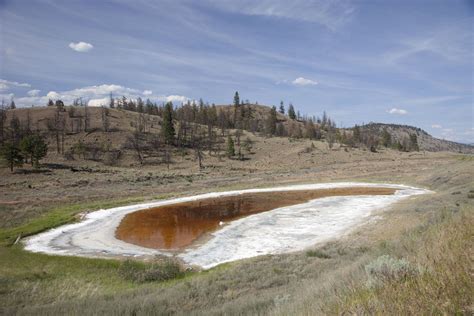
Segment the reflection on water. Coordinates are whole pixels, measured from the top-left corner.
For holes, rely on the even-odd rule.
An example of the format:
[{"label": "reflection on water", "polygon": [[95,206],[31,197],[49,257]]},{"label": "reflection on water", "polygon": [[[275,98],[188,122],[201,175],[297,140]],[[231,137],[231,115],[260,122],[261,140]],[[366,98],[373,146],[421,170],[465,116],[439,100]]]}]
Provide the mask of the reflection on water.
[{"label": "reflection on water", "polygon": [[247,216],[281,207],[304,203],[313,199],[332,196],[363,195],[387,195],[395,193],[395,188],[354,187],[350,188],[322,189],[317,190],[270,192],[246,193],[238,195],[204,199],[196,201],[173,204],[135,212],[125,216],[116,231],[116,237],[126,242],[154,249],[181,249],[190,245],[200,237],[219,228],[221,222],[226,222]]}]

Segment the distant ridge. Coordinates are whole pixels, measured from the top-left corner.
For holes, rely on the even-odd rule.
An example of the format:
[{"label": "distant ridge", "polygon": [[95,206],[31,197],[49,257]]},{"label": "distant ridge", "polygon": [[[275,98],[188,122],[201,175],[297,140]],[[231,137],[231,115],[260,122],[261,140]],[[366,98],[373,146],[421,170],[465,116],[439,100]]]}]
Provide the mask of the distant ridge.
[{"label": "distant ridge", "polygon": [[471,144],[466,144],[435,138],[422,129],[417,127],[406,125],[394,124],[376,123],[372,122],[361,126],[361,129],[370,131],[380,136],[385,129],[389,132],[393,140],[401,142],[404,138],[412,134],[416,134],[420,150],[433,151],[431,152],[448,151],[464,153],[474,154],[474,146]]}]

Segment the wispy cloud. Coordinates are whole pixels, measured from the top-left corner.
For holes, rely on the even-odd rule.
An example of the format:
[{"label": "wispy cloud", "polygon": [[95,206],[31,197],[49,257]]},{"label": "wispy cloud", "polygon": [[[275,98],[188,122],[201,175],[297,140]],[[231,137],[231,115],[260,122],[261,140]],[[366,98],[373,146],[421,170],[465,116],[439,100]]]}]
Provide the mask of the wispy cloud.
[{"label": "wispy cloud", "polygon": [[435,129],[440,129],[443,127],[441,125],[437,124],[432,124],[431,127]]},{"label": "wispy cloud", "polygon": [[318,82],[313,80],[301,77],[299,77],[292,81],[292,84],[300,86],[317,85],[318,83]]},{"label": "wispy cloud", "polygon": [[5,91],[10,89],[13,87],[20,87],[27,88],[31,87],[31,85],[27,83],[21,83],[13,81],[6,80],[4,79],[0,79],[0,91]]},{"label": "wispy cloud", "polygon": [[69,45],[70,48],[78,52],[88,52],[94,48],[94,47],[92,44],[85,42],[80,41],[82,42],[76,42],[78,43],[71,42]]},{"label": "wispy cloud", "polygon": [[406,115],[408,112],[406,110],[397,108],[392,108],[386,112],[390,113],[388,114],[402,115]]},{"label": "wispy cloud", "polygon": [[439,28],[432,32],[421,37],[404,38],[399,41],[399,47],[386,52],[383,59],[390,64],[397,64],[405,59],[416,55],[420,53],[429,53],[442,58],[447,61],[456,62],[461,62],[465,63],[469,58],[472,53],[470,45],[472,40],[471,33],[463,29],[459,29],[451,27],[444,28]]},{"label": "wispy cloud", "polygon": [[295,0],[291,1],[283,0],[263,0],[259,1],[247,0],[238,1],[232,0],[208,0],[207,2],[223,10],[247,15],[275,17],[280,18],[285,18],[321,24],[331,30],[336,30],[350,21],[355,11],[355,7],[347,0],[324,1],[318,0]]},{"label": "wispy cloud", "polygon": [[29,97],[30,96],[33,97],[38,96],[41,91],[42,90],[34,89],[33,90],[29,90],[27,93]]}]

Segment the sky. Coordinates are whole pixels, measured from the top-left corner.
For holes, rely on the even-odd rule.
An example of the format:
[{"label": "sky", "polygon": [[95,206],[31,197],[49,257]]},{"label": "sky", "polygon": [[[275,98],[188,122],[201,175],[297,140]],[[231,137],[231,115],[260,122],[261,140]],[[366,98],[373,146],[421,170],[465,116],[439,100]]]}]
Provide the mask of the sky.
[{"label": "sky", "polygon": [[106,0],[102,1],[20,0],[0,0],[0,97],[9,102],[13,97],[17,106],[45,105],[48,99],[61,99],[67,103],[79,97],[96,106],[106,102],[109,95],[148,98],[158,102],[171,101],[175,104],[201,98],[211,103],[230,104],[237,90],[243,99],[267,105],[292,104],[302,113],[319,116],[325,111],[341,126],[373,122],[405,124],[420,127],[436,137],[474,144],[474,64],[473,57],[474,35],[474,1],[398,0],[332,1],[310,0],[195,0]]}]

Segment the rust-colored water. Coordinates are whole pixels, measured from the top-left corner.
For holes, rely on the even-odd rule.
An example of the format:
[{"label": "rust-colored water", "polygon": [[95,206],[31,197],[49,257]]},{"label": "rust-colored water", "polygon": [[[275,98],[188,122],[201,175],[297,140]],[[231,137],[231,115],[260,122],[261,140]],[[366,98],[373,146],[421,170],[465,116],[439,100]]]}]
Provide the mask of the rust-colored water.
[{"label": "rust-colored water", "polygon": [[332,196],[365,195],[389,195],[394,193],[396,189],[386,188],[364,187],[357,187],[353,188],[343,188],[294,191],[247,193],[238,195],[204,199],[197,201],[185,202],[138,211],[126,215],[119,225],[116,231],[116,237],[121,240],[148,248],[174,250],[181,249],[190,245],[200,237],[219,228],[219,222],[226,222],[254,214],[271,210],[276,208],[304,203],[313,199]]}]

